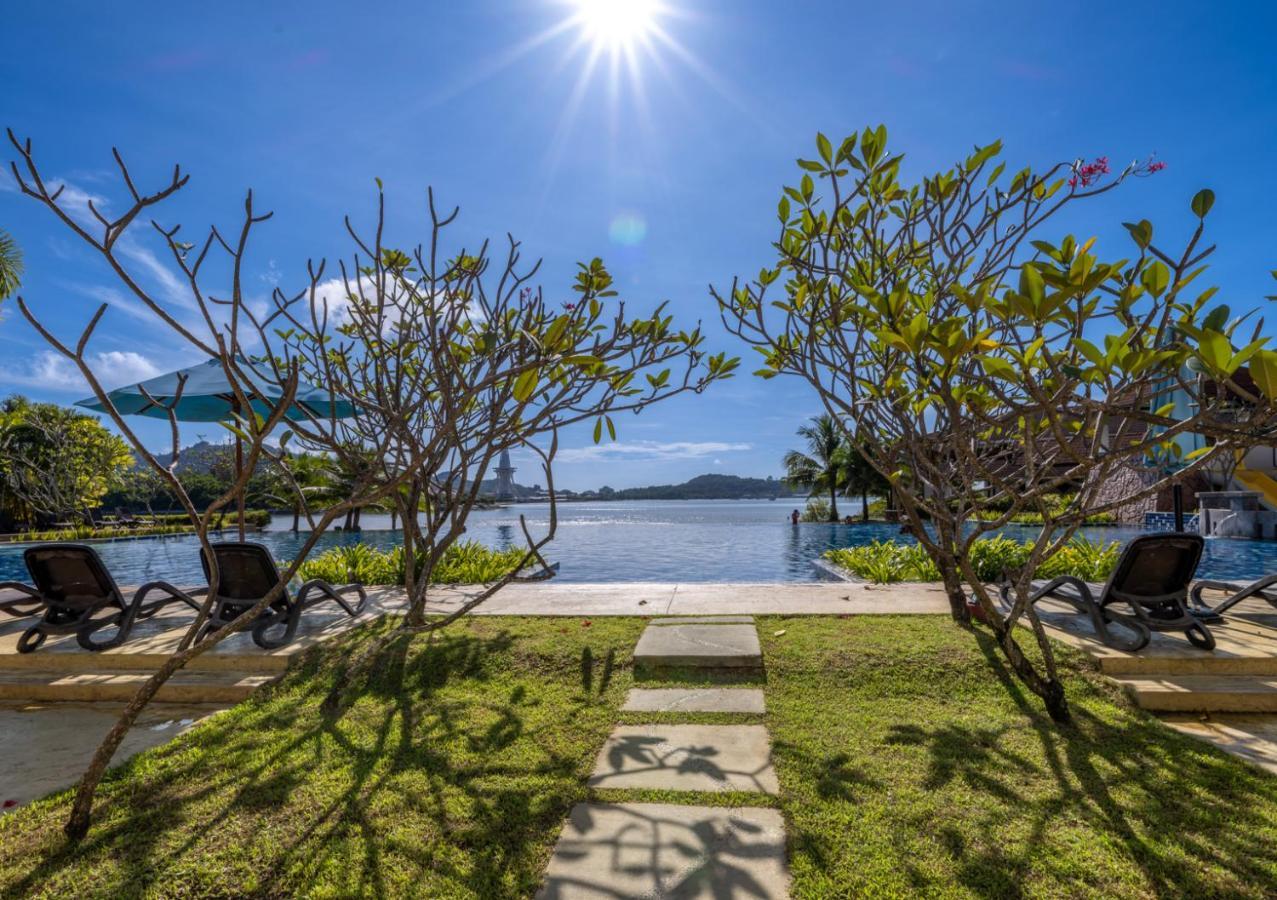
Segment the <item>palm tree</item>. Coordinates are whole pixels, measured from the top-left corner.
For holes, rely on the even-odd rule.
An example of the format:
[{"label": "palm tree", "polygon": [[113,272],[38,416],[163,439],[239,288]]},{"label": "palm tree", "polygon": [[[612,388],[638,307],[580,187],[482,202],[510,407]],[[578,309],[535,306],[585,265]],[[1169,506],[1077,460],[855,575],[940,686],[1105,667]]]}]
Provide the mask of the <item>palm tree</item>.
[{"label": "palm tree", "polygon": [[845,496],[859,495],[862,502],[862,522],[869,522],[868,498],[871,493],[885,497],[890,487],[889,483],[866,459],[852,443],[845,443],[839,450],[838,461],[841,471],[839,480]]},{"label": "palm tree", "polygon": [[836,498],[842,487],[845,460],[841,450],[844,445],[843,435],[839,426],[831,416],[826,414],[812,418],[812,424],[800,427],[796,433],[807,441],[807,453],[791,449],[783,458],[787,481],[793,486],[829,493],[830,505],[829,522],[839,522]]},{"label": "palm tree", "polygon": [[20,276],[23,270],[23,256],[15,240],[8,234],[0,228],[0,300],[4,299],[17,290],[20,282]]}]

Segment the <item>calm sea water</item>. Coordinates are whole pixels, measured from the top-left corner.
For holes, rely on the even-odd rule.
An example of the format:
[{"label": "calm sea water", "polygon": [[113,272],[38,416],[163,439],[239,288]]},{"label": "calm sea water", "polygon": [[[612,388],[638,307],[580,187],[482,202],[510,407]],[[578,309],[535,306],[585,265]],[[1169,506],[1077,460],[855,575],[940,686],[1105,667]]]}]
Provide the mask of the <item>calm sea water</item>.
[{"label": "calm sea water", "polygon": [[[806,582],[820,577],[811,562],[828,549],[864,544],[876,539],[900,538],[898,526],[872,525],[789,524],[793,502],[779,501],[655,501],[560,504],[557,536],[546,557],[560,564],[560,582]],[[96,548],[121,584],[136,584],[158,578],[191,585],[201,580],[196,541],[191,536],[99,542]],[[1247,579],[1277,571],[1277,542],[1220,539],[1208,540],[1200,577]],[[534,536],[548,528],[549,508],[547,504],[523,504],[473,513],[467,537],[498,548],[522,544],[519,517],[524,515]],[[319,549],[362,541],[384,549],[395,545],[399,535],[389,530],[389,516],[365,516],[362,534],[332,532],[321,538]],[[257,536],[281,560],[294,556],[302,540],[287,530],[291,520],[277,518],[270,529]],[[26,579],[20,545],[0,547],[0,580]],[[1090,537],[1123,542],[1143,532],[1140,528],[1086,528]],[[1006,534],[1029,538],[1032,528],[1010,528]],[[859,507],[852,501],[843,512],[855,515]]]}]

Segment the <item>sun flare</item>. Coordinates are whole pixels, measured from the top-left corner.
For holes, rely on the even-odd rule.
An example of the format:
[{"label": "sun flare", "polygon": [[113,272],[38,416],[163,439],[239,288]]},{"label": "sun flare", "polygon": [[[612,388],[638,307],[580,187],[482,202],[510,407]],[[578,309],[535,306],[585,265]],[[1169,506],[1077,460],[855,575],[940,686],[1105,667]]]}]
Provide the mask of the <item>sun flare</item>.
[{"label": "sun flare", "polygon": [[660,12],[660,3],[656,0],[574,0],[577,8],[575,17],[585,37],[597,47],[614,50],[627,49],[647,39],[655,29]]}]

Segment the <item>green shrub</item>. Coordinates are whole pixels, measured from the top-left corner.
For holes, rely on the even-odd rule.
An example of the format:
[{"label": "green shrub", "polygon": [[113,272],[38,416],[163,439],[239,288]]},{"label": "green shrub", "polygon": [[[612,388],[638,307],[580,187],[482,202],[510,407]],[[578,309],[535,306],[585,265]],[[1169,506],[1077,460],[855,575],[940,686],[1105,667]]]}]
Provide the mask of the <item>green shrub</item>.
[{"label": "green shrub", "polygon": [[[139,516],[139,523],[131,525],[80,525],[64,528],[26,531],[9,536],[12,542],[76,541],[131,537],[174,535],[195,533],[189,518],[184,512]],[[263,527],[270,523],[271,513],[265,510],[245,510],[245,525]],[[235,528],[237,521],[237,513],[233,510],[223,512],[214,518],[212,526],[226,529]]]},{"label": "green shrub", "polygon": [[[330,549],[305,561],[297,574],[304,580],[319,578],[338,583],[353,581],[369,585],[403,584],[405,572],[405,556],[402,546],[386,551],[379,550],[366,544],[354,544]],[[514,569],[522,559],[524,552],[521,548],[495,550],[477,542],[467,541],[455,544],[448,549],[436,566],[431,579],[434,584],[475,584],[495,581]]]},{"label": "green shrub", "polygon": [[830,514],[830,505],[828,501],[821,498],[812,498],[807,501],[806,506],[801,516],[801,521],[806,522],[828,523]]},{"label": "green shrub", "polygon": [[[894,541],[875,541],[868,545],[827,551],[823,558],[858,576],[875,583],[889,583],[907,581],[939,581],[940,573],[921,545]],[[1121,553],[1118,542],[1103,543],[1078,536],[1055,554],[1041,562],[1034,577],[1051,578],[1064,574],[1071,574],[1088,581],[1099,581],[1108,577]],[[998,536],[976,540],[971,549],[971,564],[978,577],[985,582],[998,582],[1005,572],[1015,572],[1026,564],[1033,545],[1030,541],[1019,542],[1007,537]]]}]

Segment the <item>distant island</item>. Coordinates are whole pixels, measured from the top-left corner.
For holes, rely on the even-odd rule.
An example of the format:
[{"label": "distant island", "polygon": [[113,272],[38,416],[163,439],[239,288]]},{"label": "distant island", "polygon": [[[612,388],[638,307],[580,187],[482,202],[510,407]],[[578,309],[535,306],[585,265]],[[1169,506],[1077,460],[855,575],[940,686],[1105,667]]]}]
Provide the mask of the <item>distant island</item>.
[{"label": "distant island", "polygon": [[[596,490],[576,491],[560,489],[556,491],[557,499],[564,501],[691,500],[806,498],[807,491],[792,489],[784,479],[772,477],[761,478],[712,473],[695,476],[684,483],[617,489],[605,485]],[[181,450],[177,471],[184,476],[229,473],[233,468],[233,450],[230,444],[201,440]],[[513,483],[513,498],[515,502],[545,501],[549,499],[544,487],[538,484],[531,486]],[[481,485],[481,493],[490,500],[496,495],[497,479],[489,477]],[[172,454],[156,452],[156,459],[165,466],[170,462]],[[258,471],[265,471],[268,463],[259,460]],[[140,468],[145,466],[139,458],[135,464]]]},{"label": "distant island", "polygon": [[[758,478],[712,473],[700,475],[680,484],[662,485],[620,489],[604,486],[596,490],[578,491],[556,490],[557,499],[568,501],[581,500],[600,501],[663,500],[771,499],[806,496],[806,492],[793,490],[784,480],[772,477]],[[545,500],[549,498],[540,486],[527,487],[516,483],[513,487],[515,501]],[[484,492],[495,491],[495,480],[485,481],[483,486]]]}]

